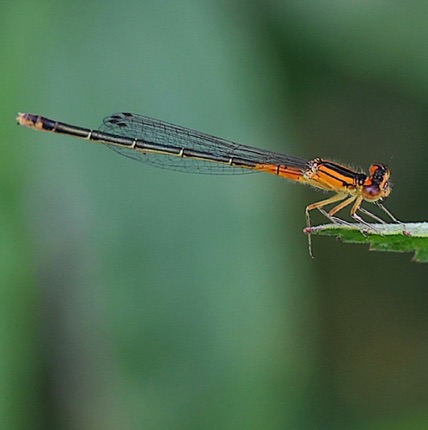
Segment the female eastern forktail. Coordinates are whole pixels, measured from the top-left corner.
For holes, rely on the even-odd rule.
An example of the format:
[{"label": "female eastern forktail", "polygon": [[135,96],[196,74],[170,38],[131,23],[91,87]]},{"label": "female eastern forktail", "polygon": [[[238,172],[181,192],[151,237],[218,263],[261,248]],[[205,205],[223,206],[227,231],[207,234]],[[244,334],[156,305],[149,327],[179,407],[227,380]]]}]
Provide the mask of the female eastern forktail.
[{"label": "female eastern forktail", "polygon": [[[381,208],[394,222],[399,222],[380,202],[391,194],[390,169],[384,164],[374,164],[370,166],[368,175],[337,163],[320,158],[308,160],[239,144],[206,134],[141,115],[123,112],[114,114],[104,119],[103,124],[98,131],[51,120],[38,115],[23,113],[18,114],[17,121],[20,125],[38,130],[69,135],[105,144],[120,154],[158,167],[187,172],[211,174],[245,173],[262,171],[323,190],[334,192],[334,196],[308,205],[305,210],[307,227],[310,227],[310,211],[317,209],[333,222],[347,223],[335,216],[340,210],[352,204],[350,212],[351,217],[357,221],[371,227],[357,212],[361,212],[380,222],[385,222],[361,206],[363,201],[372,202]],[[337,203],[333,208],[326,212],[323,207]]]}]

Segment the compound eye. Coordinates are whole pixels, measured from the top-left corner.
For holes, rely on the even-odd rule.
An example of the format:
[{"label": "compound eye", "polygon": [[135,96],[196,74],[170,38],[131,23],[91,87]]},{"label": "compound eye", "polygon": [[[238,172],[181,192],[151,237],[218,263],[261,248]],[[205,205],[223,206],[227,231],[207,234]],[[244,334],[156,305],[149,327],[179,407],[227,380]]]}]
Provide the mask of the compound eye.
[{"label": "compound eye", "polygon": [[389,168],[385,165],[381,164],[375,164],[369,167],[370,176],[367,179],[366,184],[364,188],[364,194],[367,199],[374,201],[386,198],[391,192],[391,187],[389,183],[390,172]]},{"label": "compound eye", "polygon": [[390,175],[390,170],[387,165],[379,164],[375,164],[370,166],[369,171],[371,179],[375,182],[382,183],[380,182],[386,181],[389,179]]}]

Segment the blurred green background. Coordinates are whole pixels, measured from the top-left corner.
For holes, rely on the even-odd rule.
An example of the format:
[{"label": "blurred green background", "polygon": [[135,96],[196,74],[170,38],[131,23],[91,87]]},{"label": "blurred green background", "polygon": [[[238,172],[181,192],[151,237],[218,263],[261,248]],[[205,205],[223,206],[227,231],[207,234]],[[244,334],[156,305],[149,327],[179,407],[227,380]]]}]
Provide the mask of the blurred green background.
[{"label": "blurred green background", "polygon": [[[389,163],[396,186],[386,205],[401,221],[427,221],[427,185],[428,3],[424,1],[252,1],[44,1],[3,2],[0,8],[1,78],[0,237],[0,423],[7,429],[428,429],[428,267],[409,262],[411,255],[372,253],[362,246],[343,245],[328,238],[314,238],[315,260],[310,260],[304,233],[304,206],[324,196],[269,175],[224,176],[190,175],[144,166],[97,145],[15,126],[16,112],[29,112],[96,129],[106,115],[123,110],[151,116],[243,143],[309,158],[324,156],[365,169],[373,162]],[[315,224],[326,221],[314,214]]]}]

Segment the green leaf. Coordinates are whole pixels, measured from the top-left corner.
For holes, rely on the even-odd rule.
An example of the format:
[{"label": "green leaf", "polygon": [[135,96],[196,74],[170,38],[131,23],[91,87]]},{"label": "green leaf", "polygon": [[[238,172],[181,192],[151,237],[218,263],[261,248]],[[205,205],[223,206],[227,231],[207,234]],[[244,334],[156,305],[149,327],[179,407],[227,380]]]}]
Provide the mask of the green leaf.
[{"label": "green leaf", "polygon": [[335,236],[345,243],[356,243],[369,244],[372,251],[398,252],[414,252],[413,261],[421,263],[428,263],[428,222],[422,223],[373,224],[369,226],[360,223],[350,224],[331,224],[309,227],[303,231],[307,234],[316,235]]}]

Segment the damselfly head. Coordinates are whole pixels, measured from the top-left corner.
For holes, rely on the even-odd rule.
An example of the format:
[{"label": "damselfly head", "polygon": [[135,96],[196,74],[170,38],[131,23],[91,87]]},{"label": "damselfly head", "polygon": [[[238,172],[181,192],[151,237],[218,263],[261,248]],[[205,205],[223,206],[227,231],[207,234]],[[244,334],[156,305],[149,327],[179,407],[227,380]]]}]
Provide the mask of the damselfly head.
[{"label": "damselfly head", "polygon": [[375,201],[382,200],[389,196],[392,190],[391,184],[389,181],[391,174],[390,170],[387,165],[381,164],[372,164],[369,169],[369,175],[366,180],[363,186],[363,195],[366,200],[371,201]]}]

